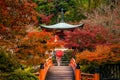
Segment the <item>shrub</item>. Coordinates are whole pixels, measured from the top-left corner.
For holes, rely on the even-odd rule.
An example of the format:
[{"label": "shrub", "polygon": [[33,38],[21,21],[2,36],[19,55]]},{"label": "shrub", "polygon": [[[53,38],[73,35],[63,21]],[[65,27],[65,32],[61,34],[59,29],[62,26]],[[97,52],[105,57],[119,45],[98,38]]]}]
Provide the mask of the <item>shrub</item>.
[{"label": "shrub", "polygon": [[16,71],[9,74],[5,76],[4,74],[3,79],[4,80],[38,80],[38,78],[34,75],[28,72],[21,70],[16,70]]},{"label": "shrub", "polygon": [[14,55],[10,54],[10,52],[6,52],[6,50],[0,47],[0,72],[12,72],[16,69],[20,67],[20,65],[17,60],[18,59],[15,59]]},{"label": "shrub", "polygon": [[115,44],[113,45],[105,46],[101,45],[100,47],[100,45],[96,47],[96,49],[97,50],[93,51],[86,50],[76,55],[76,59],[77,63],[80,63],[83,64],[81,63],[85,64],[85,60],[87,64],[90,63],[94,63],[100,65],[104,63],[115,63],[120,62],[120,53],[119,55],[120,49],[120,44]]},{"label": "shrub", "polygon": [[81,68],[82,72],[89,73],[90,73],[94,74],[95,68],[96,66],[93,64],[90,64],[86,65],[82,65]]},{"label": "shrub", "polygon": [[74,57],[74,51],[72,50],[66,50],[64,55],[67,60],[69,60]]}]

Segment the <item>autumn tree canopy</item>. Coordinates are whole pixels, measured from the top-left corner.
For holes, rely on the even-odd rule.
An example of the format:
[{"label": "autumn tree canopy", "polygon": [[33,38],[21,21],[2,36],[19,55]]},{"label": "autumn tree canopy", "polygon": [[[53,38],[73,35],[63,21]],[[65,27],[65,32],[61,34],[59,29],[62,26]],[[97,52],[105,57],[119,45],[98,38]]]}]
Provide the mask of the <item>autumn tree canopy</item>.
[{"label": "autumn tree canopy", "polygon": [[[79,28],[74,30],[73,32],[71,31],[67,31],[65,32],[66,36],[65,39],[66,43],[66,47],[73,48],[73,47],[76,48],[80,51],[87,49],[89,50],[93,50],[95,49],[97,45],[106,45],[119,43],[120,37],[118,35],[119,35],[119,31],[117,34],[117,32],[120,28],[120,27],[114,27],[114,29],[115,33],[111,31],[112,30],[108,27],[107,29],[107,27],[99,26],[91,26],[86,24],[83,29],[79,29]],[[116,32],[117,35],[115,35]]]},{"label": "autumn tree canopy", "polygon": [[30,24],[31,21],[36,21],[36,18],[37,12],[34,10],[37,5],[36,4],[32,2],[32,0],[27,1],[21,0],[1,0],[0,3],[0,13],[1,17],[0,18],[1,26],[6,27],[11,27],[20,26],[20,25],[22,26],[28,24]]},{"label": "autumn tree canopy", "polygon": [[[36,29],[35,32],[33,29],[36,27],[33,27],[38,25],[38,21],[37,18],[38,16],[42,18],[43,22],[47,20],[47,23],[49,23],[49,20],[53,15],[46,16],[38,13],[36,10],[37,5],[31,0],[1,0],[0,3],[0,46],[2,46],[6,47],[7,50],[10,51],[17,56],[17,57],[21,63],[27,63],[31,65],[36,64],[44,63],[46,58],[48,58],[48,55],[44,52],[51,49],[53,49],[57,46],[58,47],[63,43],[59,42],[55,42],[54,44],[54,37],[52,33],[51,33]],[[31,28],[32,28],[32,31],[28,30]],[[32,62],[30,61],[33,60]]]},{"label": "autumn tree canopy", "polygon": [[27,1],[29,0],[0,0],[0,46],[6,46],[8,49],[12,48],[13,49],[17,47],[17,44],[21,38],[23,38],[26,34],[26,29],[27,25],[37,25],[37,16],[39,16],[37,12],[36,13],[35,9],[37,6],[36,4],[32,2],[32,0]]},{"label": "autumn tree canopy", "polygon": [[108,64],[113,63],[115,63],[120,62],[120,53],[119,55],[120,49],[120,44],[115,44],[117,45],[106,46],[100,45],[96,47],[95,51],[92,51],[86,50],[82,52],[77,54],[76,57],[77,64],[78,63],[85,64],[94,63],[98,65],[103,65],[101,64],[110,63]]},{"label": "autumn tree canopy", "polygon": [[52,34],[53,33],[42,31],[40,32],[29,32],[26,36],[26,37],[22,39],[20,43],[18,44],[18,48],[16,50],[16,54],[21,63],[24,63],[30,65],[34,64],[34,65],[42,63],[44,63],[47,58],[49,58],[49,53],[47,54],[44,53],[47,51],[53,50],[55,47],[59,47],[64,43],[62,42],[54,42],[54,38]]},{"label": "autumn tree canopy", "polygon": [[8,39],[6,40],[16,38],[15,36],[18,35],[24,35],[25,33],[25,25],[33,23],[31,24],[37,24],[37,18],[36,18],[38,14],[36,14],[38,13],[34,10],[37,5],[36,4],[32,2],[32,0],[27,1],[21,0],[0,0],[0,39]]}]

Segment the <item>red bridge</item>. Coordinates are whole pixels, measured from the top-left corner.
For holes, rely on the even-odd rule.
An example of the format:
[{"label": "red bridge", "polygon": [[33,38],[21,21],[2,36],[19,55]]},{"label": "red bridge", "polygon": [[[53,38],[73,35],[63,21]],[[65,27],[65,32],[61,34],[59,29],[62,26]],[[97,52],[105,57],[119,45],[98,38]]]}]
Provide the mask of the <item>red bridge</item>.
[{"label": "red bridge", "polygon": [[53,63],[51,58],[50,58],[46,60],[46,63],[41,65],[39,75],[39,80],[100,80],[99,74],[96,70],[96,73],[92,74],[82,73],[80,69],[80,66],[76,64],[75,59],[74,61],[73,57],[69,63],[69,65],[65,66],[55,66]]}]

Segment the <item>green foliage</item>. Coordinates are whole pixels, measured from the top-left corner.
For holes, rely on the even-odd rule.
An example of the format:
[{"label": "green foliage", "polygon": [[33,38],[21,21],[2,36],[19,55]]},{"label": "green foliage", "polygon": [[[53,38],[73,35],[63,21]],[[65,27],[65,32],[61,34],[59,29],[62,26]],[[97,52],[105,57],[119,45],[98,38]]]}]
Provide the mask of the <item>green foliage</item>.
[{"label": "green foliage", "polygon": [[53,3],[45,3],[39,2],[38,4],[39,6],[35,9],[38,11],[43,14],[47,14],[47,16],[50,12],[54,11],[54,7]]},{"label": "green foliage", "polygon": [[82,72],[89,73],[90,73],[94,74],[95,68],[96,67],[95,64],[89,64],[85,65],[82,65],[81,68]]},{"label": "green foliage", "polygon": [[108,1],[104,0],[79,0],[78,3],[81,8],[81,10],[89,12],[100,6],[102,5],[100,4],[104,4]]},{"label": "green foliage", "polygon": [[0,49],[0,71],[3,72],[12,72],[16,69],[20,67],[20,65],[17,60],[18,59],[14,59],[16,58],[11,54],[9,53],[11,52],[6,52],[6,50],[1,48]]},{"label": "green foliage", "polygon": [[67,60],[69,60],[74,57],[73,50],[66,50],[64,55]]},{"label": "green foliage", "polygon": [[36,70],[34,69],[33,68],[29,66],[30,67],[28,67],[24,70],[27,72],[28,72],[32,73]]},{"label": "green foliage", "polygon": [[69,54],[64,54],[64,57],[66,61],[69,61],[70,59],[68,55]]},{"label": "green foliage", "polygon": [[36,9],[40,14],[48,15],[53,14],[54,14],[54,15],[51,20],[52,20],[51,23],[52,24],[57,23],[55,22],[60,22],[61,18],[60,20],[61,16],[61,8],[65,9],[64,10],[64,14],[66,15],[64,15],[66,23],[67,22],[78,20],[77,21],[87,18],[86,17],[80,10],[80,6],[78,2],[74,0],[68,0],[70,1],[66,0],[61,0],[57,1],[59,0],[51,1],[46,1],[42,0],[38,1],[39,0],[34,0],[35,3],[39,5],[38,6]]},{"label": "green foliage", "polygon": [[16,70],[16,71],[11,73],[7,75],[5,75],[3,76],[3,80],[38,80],[38,78],[34,75],[28,72],[27,72],[20,70]]}]

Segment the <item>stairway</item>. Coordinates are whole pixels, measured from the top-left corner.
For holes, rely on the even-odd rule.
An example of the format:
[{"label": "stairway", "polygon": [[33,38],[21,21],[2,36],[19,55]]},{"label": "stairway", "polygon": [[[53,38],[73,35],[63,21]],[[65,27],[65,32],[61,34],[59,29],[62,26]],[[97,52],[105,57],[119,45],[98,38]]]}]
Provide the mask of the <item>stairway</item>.
[{"label": "stairway", "polygon": [[68,66],[70,61],[66,55],[64,55],[61,59],[61,66]]},{"label": "stairway", "polygon": [[[59,65],[64,66],[68,66],[68,65],[70,61],[66,55],[65,55],[61,57],[61,64]],[[55,55],[54,58],[53,62],[54,66],[57,66],[57,63]]]},{"label": "stairway", "polygon": [[74,78],[74,74],[72,68],[73,67],[67,66],[51,66],[49,69],[45,80],[76,80]]}]

